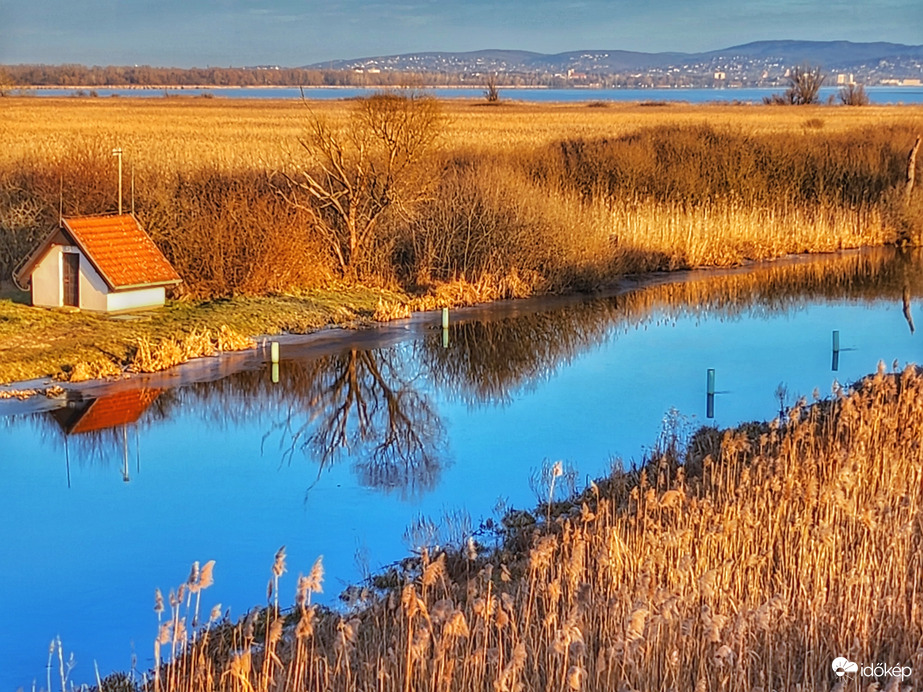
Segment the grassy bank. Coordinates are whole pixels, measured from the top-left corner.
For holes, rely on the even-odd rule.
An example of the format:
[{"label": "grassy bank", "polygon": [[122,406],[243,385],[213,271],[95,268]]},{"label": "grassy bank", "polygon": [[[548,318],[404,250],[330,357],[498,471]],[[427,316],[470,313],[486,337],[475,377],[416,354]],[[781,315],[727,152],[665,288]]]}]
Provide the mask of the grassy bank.
[{"label": "grassy bank", "polygon": [[[306,334],[327,326],[361,326],[408,316],[414,311],[475,305],[504,297],[528,295],[528,289],[507,276],[504,282],[438,284],[422,295],[390,290],[337,285],[294,293],[200,301],[172,301],[164,310],[150,311],[126,318],[28,307],[28,296],[10,287],[0,291],[0,384],[45,377],[71,381],[159,370],[200,355],[253,347],[253,336],[285,333]],[[543,314],[541,321],[522,320],[520,327],[507,322],[498,330],[488,322],[457,323],[450,349],[434,348],[428,370],[447,387],[498,388],[497,396],[530,373],[549,368],[611,330],[646,321],[656,311],[713,311],[734,316],[756,304],[787,310],[812,296],[835,295],[874,300],[886,295],[900,301],[902,292],[919,295],[918,252],[899,252],[889,247],[807,260],[770,262],[728,271],[715,271],[665,283],[629,282],[618,300],[588,300],[578,309]],[[511,364],[509,372],[491,368]],[[286,383],[273,386],[272,391],[285,390]]]},{"label": "grassy bank", "polygon": [[189,359],[223,350],[236,350],[253,347],[252,335],[283,333],[307,333],[329,325],[352,325],[373,320],[381,303],[399,301],[402,297],[392,292],[356,287],[332,287],[325,289],[307,290],[298,294],[261,297],[239,297],[224,300],[171,302],[165,309],[136,315],[129,320],[87,313],[39,309],[22,304],[22,297],[0,299],[0,384],[43,377],[75,381],[98,377],[117,376],[127,372],[156,371]]},{"label": "grassy bank", "polygon": [[[194,634],[189,623],[207,620],[211,565],[192,574],[157,612],[162,621],[153,649],[162,666],[146,677],[145,689],[184,692],[220,690],[628,690],[828,690],[837,683],[830,661],[843,654],[862,665],[879,662],[921,670],[921,578],[921,453],[923,377],[914,367],[899,373],[880,372],[829,400],[797,404],[782,421],[746,424],[731,430],[700,429],[686,442],[668,429],[642,467],[595,482],[579,497],[507,516],[497,530],[500,546],[490,551],[472,541],[461,551],[426,553],[368,585],[362,607],[340,614],[312,606],[312,595],[323,589],[323,564],[319,561],[292,585],[282,550],[268,569],[270,604],[235,624],[220,621],[220,611]],[[904,689],[887,675],[861,681],[888,689]],[[103,689],[126,689],[126,679],[115,675]],[[295,607],[280,611],[276,605],[294,591]]]}]

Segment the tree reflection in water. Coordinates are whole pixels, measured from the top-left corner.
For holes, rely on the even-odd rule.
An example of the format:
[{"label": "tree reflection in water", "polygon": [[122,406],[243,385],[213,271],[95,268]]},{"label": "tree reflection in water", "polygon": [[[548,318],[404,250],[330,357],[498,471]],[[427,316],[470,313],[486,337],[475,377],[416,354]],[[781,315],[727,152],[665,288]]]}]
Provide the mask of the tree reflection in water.
[{"label": "tree reflection in water", "polygon": [[443,346],[441,335],[432,334],[417,344],[416,355],[439,390],[450,392],[470,405],[506,403],[515,393],[551,376],[558,369],[619,331],[658,321],[671,322],[685,316],[700,315],[719,320],[733,320],[748,317],[759,318],[798,310],[823,300],[902,301],[905,319],[914,333],[909,297],[923,295],[922,253],[898,253],[892,248],[882,248],[833,256],[818,261],[762,263],[745,272],[706,271],[686,281],[668,281],[608,297],[592,298],[550,309],[538,307],[523,310],[518,314],[452,322],[448,347]]},{"label": "tree reflection in water", "polygon": [[290,443],[286,453],[289,458],[298,449],[307,450],[319,465],[319,472],[345,455],[350,457],[363,485],[388,491],[397,490],[404,496],[421,494],[435,488],[445,461],[445,430],[430,397],[415,386],[414,377],[408,374],[408,363],[396,347],[374,351],[353,348],[342,353],[317,359],[311,364],[312,376],[304,379],[306,386],[299,394],[299,407],[292,407],[285,419],[274,426]]},{"label": "tree reflection in water", "polygon": [[[150,390],[138,426],[193,410],[213,428],[231,430],[250,422],[268,425],[262,444],[277,439],[283,459],[291,462],[295,455],[303,453],[316,462],[319,475],[333,464],[350,461],[364,486],[415,497],[436,487],[446,462],[446,433],[429,391],[441,391],[473,405],[506,403],[523,390],[551,376],[557,369],[621,331],[654,321],[672,321],[687,315],[704,315],[721,320],[763,316],[793,311],[822,300],[899,301],[912,333],[911,299],[923,295],[921,255],[882,250],[837,256],[813,263],[772,263],[735,273],[708,272],[684,282],[666,282],[613,296],[559,304],[525,303],[506,309],[491,309],[476,319],[453,321],[448,348],[443,348],[441,334],[434,331],[421,340],[374,349],[352,347],[338,353],[310,355],[283,361],[281,382],[273,384],[265,370],[238,373],[224,379],[165,390]],[[125,460],[126,435],[98,430],[80,437],[80,449],[89,456]],[[42,418],[66,435],[74,431],[59,411],[56,424],[51,415]]]},{"label": "tree reflection in water", "polygon": [[400,346],[375,349],[351,348],[339,353],[282,361],[279,383],[273,383],[265,370],[241,372],[219,381],[198,383],[165,393],[162,398],[178,409],[201,411],[213,426],[229,430],[252,421],[271,421],[263,437],[263,447],[277,439],[283,462],[290,463],[301,452],[317,464],[317,480],[330,465],[350,460],[363,486],[398,493],[403,497],[418,496],[434,488],[446,463],[446,433],[430,396],[419,388],[415,369]]},{"label": "tree reflection in water", "polygon": [[416,353],[427,375],[441,391],[451,392],[470,405],[509,403],[515,391],[536,386],[575,357],[605,340],[611,327],[619,320],[620,296],[564,306],[556,309],[489,320],[461,321],[451,325],[448,349],[443,347],[441,335],[429,335],[417,344]]}]

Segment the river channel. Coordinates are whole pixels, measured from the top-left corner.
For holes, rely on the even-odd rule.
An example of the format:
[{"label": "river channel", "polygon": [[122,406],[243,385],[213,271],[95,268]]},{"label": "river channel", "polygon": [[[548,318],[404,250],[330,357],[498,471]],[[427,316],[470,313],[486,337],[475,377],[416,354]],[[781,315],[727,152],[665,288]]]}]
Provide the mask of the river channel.
[{"label": "river channel", "polygon": [[[165,376],[129,380],[36,403],[0,402],[0,674],[0,691],[45,686],[50,641],[60,637],[71,680],[79,685],[116,670],[150,671],[157,628],[153,590],[168,592],[186,579],[193,561],[215,560],[215,584],[202,595],[204,609],[220,603],[233,619],[264,602],[275,551],[286,545],[288,572],[280,582],[281,601],[293,601],[296,579],[322,555],[326,573],[323,603],[347,609],[339,594],[423,545],[462,543],[484,521],[513,508],[530,509],[548,489],[541,472],[560,459],[567,472],[557,491],[564,494],[619,465],[638,464],[667,425],[689,432],[702,425],[729,426],[745,420],[770,420],[801,397],[824,396],[878,368],[921,361],[923,257],[883,250],[768,263],[737,270],[662,277],[610,295],[506,303],[454,313],[445,334],[435,313],[361,332],[335,332],[299,342],[283,340],[277,378],[260,351],[214,366],[214,376]],[[708,397],[708,370],[714,370],[714,397]]]}]

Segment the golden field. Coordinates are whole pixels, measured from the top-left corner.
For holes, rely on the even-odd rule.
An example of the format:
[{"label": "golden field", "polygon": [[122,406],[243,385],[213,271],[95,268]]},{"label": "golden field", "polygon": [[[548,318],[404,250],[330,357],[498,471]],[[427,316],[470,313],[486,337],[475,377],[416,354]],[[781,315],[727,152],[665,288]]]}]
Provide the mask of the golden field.
[{"label": "golden field", "polygon": [[[52,160],[79,144],[123,147],[140,167],[174,173],[207,165],[246,168],[257,166],[284,167],[305,131],[311,113],[344,120],[352,105],[349,100],[290,101],[186,98],[9,98],[0,102],[3,114],[0,129],[5,145],[0,157],[2,164],[37,155]],[[532,147],[570,138],[614,137],[648,127],[703,125],[798,138],[825,132],[842,132],[864,127],[882,127],[899,122],[923,131],[923,106],[871,106],[859,108],[816,106],[785,108],[754,105],[730,105],[610,103],[603,107],[583,104],[515,102],[515,91],[508,91],[500,107],[464,100],[442,101],[446,117],[445,146],[452,149],[474,148],[491,151],[519,147]]]},{"label": "golden field", "polygon": [[64,214],[99,213],[115,209],[115,145],[124,149],[126,206],[133,175],[137,214],[183,277],[186,296],[205,297],[267,293],[317,287],[337,278],[423,290],[441,282],[460,280],[497,285],[512,274],[519,293],[571,290],[602,285],[624,273],[731,264],[783,255],[915,240],[919,234],[919,192],[910,205],[901,200],[907,152],[923,126],[923,107],[788,107],[668,104],[564,104],[441,102],[433,143],[415,162],[417,169],[402,193],[413,203],[394,203],[375,223],[375,233],[343,258],[344,224],[291,181],[325,174],[315,143],[318,122],[344,150],[349,169],[360,155],[350,137],[363,101],[257,101],[186,98],[142,99],[4,98],[0,126],[0,272],[8,275],[36,240],[56,221],[62,186]]}]

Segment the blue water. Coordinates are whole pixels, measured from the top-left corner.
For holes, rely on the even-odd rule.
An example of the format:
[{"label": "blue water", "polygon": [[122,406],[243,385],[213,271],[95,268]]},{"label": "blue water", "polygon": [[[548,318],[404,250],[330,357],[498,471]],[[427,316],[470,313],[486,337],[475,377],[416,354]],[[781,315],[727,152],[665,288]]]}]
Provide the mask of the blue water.
[{"label": "blue water", "polygon": [[[77,684],[94,682],[94,660],[103,673],[129,669],[134,653],[139,671],[150,670],[157,621],[153,609],[155,587],[166,592],[186,580],[192,561],[216,560],[215,585],[203,594],[204,610],[220,602],[234,618],[264,601],[275,550],[286,545],[289,572],[281,581],[282,602],[292,602],[298,572],[306,573],[320,554],[327,569],[323,601],[334,606],[343,587],[405,556],[419,541],[408,528],[422,515],[443,526],[439,544],[453,540],[501,508],[534,506],[543,490],[532,480],[544,464],[564,459],[577,487],[608,472],[613,463],[635,464],[655,442],[672,408],[687,427],[770,419],[779,413],[778,385],[787,385],[786,404],[874,371],[880,362],[921,362],[921,342],[904,317],[904,292],[912,315],[921,318],[920,262],[867,263],[857,260],[833,269],[828,283],[773,278],[772,270],[755,269],[747,292],[723,279],[697,278],[697,293],[650,287],[631,295],[549,305],[528,303],[455,315],[445,349],[437,318],[407,325],[405,339],[360,347],[345,340],[310,356],[296,357],[297,348],[284,345],[279,384],[273,384],[267,366],[213,382],[162,390],[134,424],[69,436],[51,412],[0,416],[0,603],[0,691],[44,684],[49,641],[58,635],[77,663],[70,676]],[[716,419],[706,420],[706,371],[717,370]],[[363,426],[346,402],[364,400],[369,424]],[[841,349],[837,371],[832,371],[832,331],[840,331]],[[321,433],[335,429],[344,406],[349,411],[344,438]],[[92,411],[89,401],[72,401],[70,412]],[[880,282],[866,275],[877,267]]]},{"label": "blue water", "polygon": [[[501,99],[531,102],[559,102],[612,101],[616,102],[673,101],[694,103],[725,102],[762,103],[762,98],[784,90],[780,88],[772,89],[740,88],[712,89],[677,88],[671,89],[533,89],[500,89]],[[252,88],[125,89],[113,89],[99,88],[94,90],[99,97],[122,96],[154,98],[162,98],[167,94],[171,96],[199,96],[207,94],[216,98],[301,99],[301,90],[297,88]],[[890,87],[868,87],[866,90],[873,104],[923,104],[923,87]],[[305,96],[310,99],[345,99],[366,96],[377,90],[368,88],[316,88],[305,88]],[[484,100],[483,89],[451,88],[432,88],[425,91],[443,99],[471,99]],[[78,93],[86,95],[91,89],[43,89],[30,92],[40,96],[72,96]],[[821,90],[821,101],[837,94],[838,89],[829,87]]]}]

